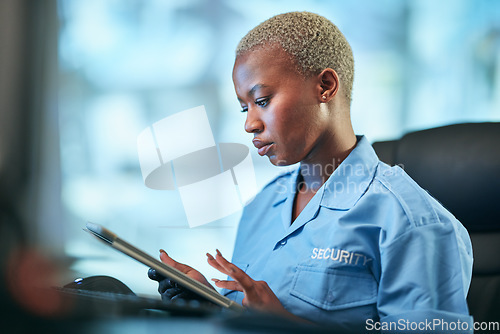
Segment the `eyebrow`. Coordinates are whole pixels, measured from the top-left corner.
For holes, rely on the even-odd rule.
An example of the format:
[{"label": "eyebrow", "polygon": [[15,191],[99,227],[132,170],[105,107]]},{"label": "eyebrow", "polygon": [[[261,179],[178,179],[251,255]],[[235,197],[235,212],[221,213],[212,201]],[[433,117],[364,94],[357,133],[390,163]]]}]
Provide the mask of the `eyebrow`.
[{"label": "eyebrow", "polygon": [[253,86],[248,93],[249,95],[253,97],[254,96],[256,91],[259,89],[263,88],[267,88],[269,86],[262,84],[257,84]]},{"label": "eyebrow", "polygon": [[[255,93],[258,89],[270,87],[264,84],[256,84],[249,90],[248,95],[253,98],[255,94]],[[242,100],[239,98],[237,99],[241,102]]]}]

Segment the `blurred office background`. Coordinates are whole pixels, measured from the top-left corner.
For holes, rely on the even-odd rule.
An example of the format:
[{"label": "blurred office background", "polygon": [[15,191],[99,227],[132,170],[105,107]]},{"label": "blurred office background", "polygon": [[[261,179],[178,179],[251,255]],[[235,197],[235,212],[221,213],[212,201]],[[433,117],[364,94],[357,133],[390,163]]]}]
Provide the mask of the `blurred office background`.
[{"label": "blurred office background", "polygon": [[[140,0],[47,0],[43,1],[1,0],[0,9],[0,198],[19,219],[25,239],[68,266],[61,283],[77,277],[104,274],[117,277],[139,293],[155,294],[156,284],[146,278],[146,268],[90,238],[82,229],[87,221],[103,224],[131,242],[153,254],[163,247],[175,258],[199,269],[208,277],[223,277],[206,264],[205,253],[219,249],[230,258],[240,212],[206,225],[190,229],[177,191],[159,191],[146,188],[142,179],[136,147],[137,135],[148,126],[165,117],[195,106],[205,105],[216,142],[236,142],[251,146],[251,137],[242,130],[245,117],[235,97],[231,77],[235,48],[240,38],[254,26],[273,15],[288,11],[305,10],[319,13],[336,23],[352,45],[356,64],[352,116],[355,133],[366,135],[370,141],[394,139],[409,131],[462,122],[500,121],[500,2],[492,0],[403,1],[397,0],[324,1]],[[281,171],[251,149],[259,188]]]}]

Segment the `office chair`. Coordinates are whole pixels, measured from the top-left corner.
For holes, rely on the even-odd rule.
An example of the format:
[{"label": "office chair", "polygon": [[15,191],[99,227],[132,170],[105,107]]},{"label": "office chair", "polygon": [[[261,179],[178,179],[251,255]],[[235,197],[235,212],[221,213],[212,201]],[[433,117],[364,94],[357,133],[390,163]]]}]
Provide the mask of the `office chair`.
[{"label": "office chair", "polygon": [[500,321],[500,233],[500,123],[467,123],[446,126],[409,133],[398,140],[374,143],[373,147],[381,160],[391,165],[401,164],[405,171],[423,188],[439,201],[460,220],[469,232],[473,246],[474,260],[472,280],[467,299],[470,312],[476,321]]}]

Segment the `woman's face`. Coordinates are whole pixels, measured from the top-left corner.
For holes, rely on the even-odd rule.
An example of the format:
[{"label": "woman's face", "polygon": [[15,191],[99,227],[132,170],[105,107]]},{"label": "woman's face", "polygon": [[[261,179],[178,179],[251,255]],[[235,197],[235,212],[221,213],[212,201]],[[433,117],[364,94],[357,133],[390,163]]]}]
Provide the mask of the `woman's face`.
[{"label": "woman's face", "polygon": [[306,159],[321,141],[321,138],[325,133],[329,119],[320,105],[321,88],[317,77],[305,78],[298,74],[293,63],[286,52],[279,47],[272,48],[259,48],[237,57],[233,70],[233,80],[237,96],[243,109],[247,114],[245,129],[248,133],[254,133],[253,143],[261,156],[267,155],[273,165],[290,165]]}]

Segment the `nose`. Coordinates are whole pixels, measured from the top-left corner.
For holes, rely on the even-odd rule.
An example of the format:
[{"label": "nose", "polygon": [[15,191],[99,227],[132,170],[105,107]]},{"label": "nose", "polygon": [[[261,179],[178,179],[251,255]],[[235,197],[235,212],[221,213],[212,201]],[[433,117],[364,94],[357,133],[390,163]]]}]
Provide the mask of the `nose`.
[{"label": "nose", "polygon": [[264,127],[264,125],[260,117],[258,112],[253,109],[255,108],[249,108],[247,112],[247,116],[244,127],[245,127],[245,131],[249,133],[259,133],[263,131]]}]

